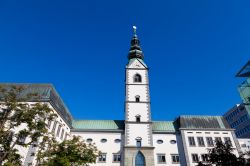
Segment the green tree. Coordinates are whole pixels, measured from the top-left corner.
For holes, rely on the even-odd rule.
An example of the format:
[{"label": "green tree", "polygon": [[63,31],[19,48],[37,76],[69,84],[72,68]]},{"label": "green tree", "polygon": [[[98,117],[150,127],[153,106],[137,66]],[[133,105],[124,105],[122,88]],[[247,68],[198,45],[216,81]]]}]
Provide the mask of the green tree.
[{"label": "green tree", "polygon": [[234,149],[231,144],[231,143],[228,142],[224,143],[221,141],[216,141],[215,146],[214,148],[210,149],[208,149],[208,163],[204,164],[206,163],[199,162],[198,165],[199,166],[210,166],[214,165],[219,166],[248,166],[247,161],[244,157],[245,154],[243,154],[238,157],[233,153]]},{"label": "green tree", "polygon": [[38,94],[26,94],[25,89],[21,86],[14,86],[7,89],[0,87],[0,152],[0,165],[2,164],[8,166],[16,165],[21,165],[21,157],[18,150],[17,146],[26,147],[32,144],[36,143],[43,135],[47,133],[47,126],[46,122],[53,119],[56,116],[51,109],[46,103],[35,103],[31,105],[27,102],[34,98],[39,98]]},{"label": "green tree", "polygon": [[59,143],[55,141],[51,141],[51,143],[48,148],[41,151],[39,151],[38,156],[40,162],[39,165],[48,166],[86,166],[90,163],[95,163],[96,159],[99,154],[99,152],[96,147],[92,144],[88,144],[83,141],[78,137],[74,136],[72,139],[63,141],[64,142]]}]

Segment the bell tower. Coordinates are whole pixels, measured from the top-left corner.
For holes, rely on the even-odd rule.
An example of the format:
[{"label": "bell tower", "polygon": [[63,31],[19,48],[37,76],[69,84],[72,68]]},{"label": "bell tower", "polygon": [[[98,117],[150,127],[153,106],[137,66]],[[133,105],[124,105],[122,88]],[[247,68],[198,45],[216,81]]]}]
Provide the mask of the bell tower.
[{"label": "bell tower", "polygon": [[142,50],[140,46],[140,42],[137,36],[136,32],[136,28],[137,27],[133,26],[134,31],[128,56],[128,63],[126,66],[126,78],[125,87],[126,91],[125,106],[125,133],[124,166],[136,166],[136,155],[144,156],[145,166],[154,166],[154,156],[153,149],[154,151],[152,136],[152,126],[150,104],[149,84],[148,73],[148,68],[143,59],[144,59]]}]

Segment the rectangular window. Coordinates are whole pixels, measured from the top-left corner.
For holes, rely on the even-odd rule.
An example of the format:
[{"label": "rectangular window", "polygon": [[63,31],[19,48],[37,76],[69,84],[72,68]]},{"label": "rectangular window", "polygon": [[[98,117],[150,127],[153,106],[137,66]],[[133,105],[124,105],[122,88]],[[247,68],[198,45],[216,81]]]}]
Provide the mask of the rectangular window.
[{"label": "rectangular window", "polygon": [[55,133],[56,125],[57,125],[57,121],[55,121],[53,125],[52,132],[53,133]]},{"label": "rectangular window", "polygon": [[188,137],[189,145],[191,146],[195,146],[195,141],[194,137]]},{"label": "rectangular window", "polygon": [[215,137],[215,142],[222,142],[222,141],[221,137]]},{"label": "rectangular window", "polygon": [[141,140],[137,140],[136,142],[136,146],[139,147],[141,147]]},{"label": "rectangular window", "polygon": [[165,154],[157,154],[157,159],[158,163],[166,163],[166,159]]},{"label": "rectangular window", "polygon": [[60,133],[61,127],[61,125],[59,125],[57,131],[57,136],[58,138]]},{"label": "rectangular window", "polygon": [[201,160],[204,162],[208,162],[208,154],[201,154]]},{"label": "rectangular window", "polygon": [[192,154],[192,161],[196,163],[197,162],[199,162],[198,154]]},{"label": "rectangular window", "polygon": [[24,135],[22,138],[21,136],[18,140],[19,143],[21,144],[25,144],[26,138]]},{"label": "rectangular window", "polygon": [[60,139],[63,140],[64,133],[64,129],[62,129],[61,135]]},{"label": "rectangular window", "polygon": [[106,153],[101,153],[98,158],[98,161],[101,162],[106,162]]},{"label": "rectangular window", "polygon": [[230,137],[224,137],[224,139],[225,143],[226,143],[232,146],[232,141],[231,143]]},{"label": "rectangular window", "polygon": [[113,162],[120,162],[121,160],[121,155],[119,154],[113,154]]},{"label": "rectangular window", "polygon": [[49,120],[47,126],[49,130],[51,126],[51,122],[53,121]]},{"label": "rectangular window", "polygon": [[179,155],[177,154],[171,154],[172,163],[179,163]]},{"label": "rectangular window", "polygon": [[205,146],[203,137],[197,137],[198,145],[201,146]]},{"label": "rectangular window", "polygon": [[206,137],[208,147],[209,146],[214,146],[213,140],[212,137]]}]

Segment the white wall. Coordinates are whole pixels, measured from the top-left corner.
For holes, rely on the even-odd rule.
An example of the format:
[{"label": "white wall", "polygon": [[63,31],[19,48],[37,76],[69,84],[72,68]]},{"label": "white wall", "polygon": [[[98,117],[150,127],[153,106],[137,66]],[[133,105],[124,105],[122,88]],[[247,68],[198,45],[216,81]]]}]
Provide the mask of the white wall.
[{"label": "white wall", "polygon": [[[96,164],[92,164],[89,166],[94,166],[92,165],[99,166],[120,166],[121,162],[113,162],[113,153],[120,153],[122,156],[122,149],[124,142],[123,138],[124,136],[120,133],[115,133],[109,132],[111,133],[103,132],[72,132],[71,134],[76,136],[80,136],[83,140],[87,140],[89,138],[93,139],[93,143],[98,147],[96,148],[102,152],[107,154],[107,161],[105,162],[98,162],[98,158]],[[118,143],[114,143],[115,139],[121,139],[122,142]],[[102,143],[101,140],[102,139],[107,139],[107,141],[106,143]]]},{"label": "white wall", "polygon": [[[172,163],[171,153],[172,154],[179,154],[178,145],[178,141],[176,135],[177,134],[153,134],[153,144],[155,148],[154,151],[155,162],[155,166],[168,166],[175,165],[173,166],[178,166],[181,164],[176,164]],[[161,163],[158,163],[157,156],[157,154],[165,154],[166,159],[166,163],[165,164]],[[157,141],[158,140],[163,140],[163,142],[162,144],[158,144]],[[169,141],[174,140],[177,142],[174,144],[173,144]]]},{"label": "white wall", "polygon": [[[201,159],[201,154],[207,154],[209,148],[214,148],[207,145],[206,137],[212,137],[213,140],[215,140],[215,137],[221,137],[223,142],[224,142],[224,137],[229,137],[232,143],[232,147],[235,148],[236,148],[236,145],[233,138],[231,131],[220,131],[210,130],[212,131],[206,130],[208,131],[200,130],[186,130],[182,133],[184,133],[184,135],[182,135],[183,140],[185,141],[187,153],[185,154],[186,156],[187,154],[190,165],[190,166],[194,166],[198,164],[197,163],[193,163],[191,154],[198,154],[199,158],[200,161]],[[206,146],[199,146],[198,144],[197,137],[203,137],[205,145]],[[195,146],[190,146],[189,143],[188,138],[189,136],[195,138]],[[237,155],[238,155],[237,149],[233,152]]]}]

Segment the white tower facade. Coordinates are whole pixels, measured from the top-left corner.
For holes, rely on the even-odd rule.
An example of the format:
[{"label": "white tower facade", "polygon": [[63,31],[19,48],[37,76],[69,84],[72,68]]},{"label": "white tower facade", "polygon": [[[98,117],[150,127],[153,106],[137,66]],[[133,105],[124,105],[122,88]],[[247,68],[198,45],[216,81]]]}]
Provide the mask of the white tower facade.
[{"label": "white tower facade", "polygon": [[143,54],[139,44],[140,44],[136,34],[135,33],[131,41],[131,46],[128,57],[129,61],[126,67],[126,87],[125,110],[125,147],[124,156],[125,166],[137,165],[135,162],[143,162],[147,165],[154,166],[153,149],[152,126],[150,106],[149,82],[148,75],[148,69],[147,65],[143,62]]}]

